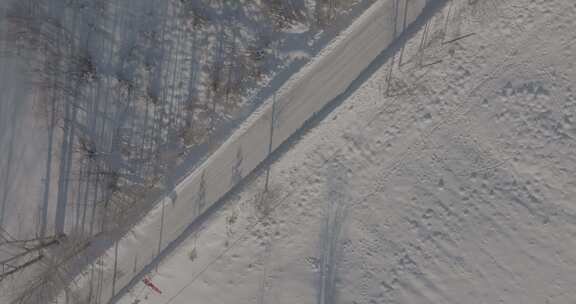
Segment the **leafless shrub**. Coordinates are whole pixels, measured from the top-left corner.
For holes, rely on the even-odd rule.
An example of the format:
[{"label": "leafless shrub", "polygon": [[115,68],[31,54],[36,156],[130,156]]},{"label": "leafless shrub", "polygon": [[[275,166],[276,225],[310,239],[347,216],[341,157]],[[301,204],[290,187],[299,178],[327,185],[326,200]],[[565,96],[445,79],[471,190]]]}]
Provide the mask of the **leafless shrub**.
[{"label": "leafless shrub", "polygon": [[31,239],[15,239],[6,232],[3,229],[0,233],[0,248],[3,253],[9,253],[11,254],[0,261],[0,282],[11,277],[31,269],[36,269],[47,256],[44,251],[60,244],[64,238],[64,236],[57,236],[41,237],[37,236]]},{"label": "leafless shrub", "polygon": [[203,7],[199,5],[197,1],[187,0],[179,0],[182,5],[181,14],[183,18],[188,19],[192,28],[198,30],[209,24],[210,20],[209,14],[207,10]]},{"label": "leafless shrub", "polygon": [[155,105],[160,105],[160,97],[157,91],[155,90],[150,86],[149,86],[147,87],[146,88],[146,95],[145,97],[147,101]]},{"label": "leafless shrub", "polygon": [[231,214],[226,217],[226,225],[227,237],[230,237],[233,233],[233,227],[237,220],[239,215],[237,210],[234,210]]},{"label": "leafless shrub", "polygon": [[40,270],[36,276],[32,276],[24,285],[24,289],[19,294],[10,304],[28,304],[45,302],[56,297],[59,292],[63,290],[68,294],[73,303],[79,303],[76,298],[67,285],[70,271],[70,266],[69,262],[75,257],[83,252],[90,244],[83,235],[72,234],[68,236],[63,236],[59,238],[59,246],[45,248],[43,253],[44,257],[38,264]]},{"label": "leafless shrub", "polygon": [[256,216],[259,218],[264,218],[268,217],[270,213],[273,209],[277,203],[277,201],[280,197],[280,188],[277,186],[271,186],[268,191],[262,191],[257,193],[253,199],[254,204],[254,208],[256,212]]},{"label": "leafless shrub", "polygon": [[59,49],[63,47],[68,47],[73,44],[75,40],[73,35],[64,27],[61,21],[50,16],[40,0],[24,0],[15,3],[9,9],[6,17],[8,38],[12,45],[28,50],[37,51],[50,54],[59,53]]},{"label": "leafless shrub", "polygon": [[195,259],[198,257],[197,248],[195,247],[189,252],[188,256],[191,261],[197,260]]},{"label": "leafless shrub", "polygon": [[97,74],[96,66],[90,53],[86,49],[82,49],[79,54],[77,54],[75,62],[75,67],[74,65],[75,70],[70,72],[78,75],[80,81],[85,82],[94,80]]},{"label": "leafless shrub", "polygon": [[347,0],[317,0],[314,15],[314,25],[321,28],[330,25],[340,12],[348,8],[355,3],[355,1]]},{"label": "leafless shrub", "polygon": [[280,30],[290,26],[291,25],[298,22],[303,22],[305,19],[305,14],[303,10],[304,6],[303,3],[298,3],[302,1],[288,0],[271,0],[263,2],[265,14],[270,17],[274,25],[274,29]]}]

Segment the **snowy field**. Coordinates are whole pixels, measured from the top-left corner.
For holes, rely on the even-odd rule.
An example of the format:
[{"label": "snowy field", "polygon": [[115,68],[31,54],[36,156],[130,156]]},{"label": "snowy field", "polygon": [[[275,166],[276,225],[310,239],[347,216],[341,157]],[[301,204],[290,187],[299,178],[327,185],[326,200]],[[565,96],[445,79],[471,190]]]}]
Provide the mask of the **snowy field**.
[{"label": "snowy field", "polygon": [[376,57],[393,41],[395,37],[421,13],[424,7],[425,1],[401,2],[405,5],[398,5],[393,1],[379,1],[372,6],[315,58],[291,79],[244,123],[206,162],[179,184],[138,224],[76,279],[71,293],[74,297],[88,301],[95,298],[106,302],[109,297],[124,293],[126,286],[137,280],[167,254],[179,240],[195,230],[197,225],[220,205],[224,196],[235,187],[277,148],[334,98],[341,94]]},{"label": "snowy field", "polygon": [[367,8],[374,0],[332,1],[257,1],[251,0],[233,1],[171,0],[87,1],[1,0],[0,8],[0,303],[14,301],[36,303],[52,296],[119,238],[159,202],[158,198],[173,191],[176,184],[209,156],[254,109]]},{"label": "snowy field", "polygon": [[576,296],[576,230],[574,137],[576,133],[576,98],[574,94],[576,33],[570,29],[575,27],[576,5],[568,0],[544,1],[511,0],[507,1],[451,1],[420,24],[417,31],[375,60],[345,94],[337,98],[334,109],[325,110],[294,142],[282,148],[271,167],[267,192],[265,167],[252,177],[177,248],[150,272],[151,282],[161,290],[161,294],[138,282],[118,303],[371,303],[573,303]]},{"label": "snowy field", "polygon": [[[22,0],[10,19],[46,36],[29,36],[45,53],[33,60],[5,52],[8,26],[0,19],[0,180],[0,304],[46,303],[66,286],[59,303],[152,303],[274,303],[357,304],[396,303],[574,303],[576,280],[576,161],[574,154],[576,130],[576,31],[576,4],[571,0],[432,0],[408,33],[389,45],[420,13],[424,0],[179,1],[62,1]],[[24,73],[44,60],[40,76]],[[10,1],[0,1],[1,17]]]}]

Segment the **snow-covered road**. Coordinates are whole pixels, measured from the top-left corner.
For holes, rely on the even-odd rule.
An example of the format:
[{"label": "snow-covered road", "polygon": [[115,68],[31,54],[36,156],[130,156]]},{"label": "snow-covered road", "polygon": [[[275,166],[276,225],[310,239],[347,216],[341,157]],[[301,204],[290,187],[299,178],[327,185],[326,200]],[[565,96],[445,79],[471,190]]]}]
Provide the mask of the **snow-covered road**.
[{"label": "snow-covered road", "polygon": [[259,109],[197,170],[178,185],[172,193],[162,201],[145,218],[98,261],[99,277],[95,280],[91,271],[87,271],[74,282],[78,291],[75,296],[81,299],[93,297],[93,289],[97,286],[99,301],[106,302],[129,284],[135,276],[138,280],[147,266],[157,261],[162,252],[183,234],[193,221],[201,216],[261,163],[281,144],[331,101],[344,92],[350,85],[393,40],[421,14],[427,1],[420,0],[395,1],[391,0],[381,0],[374,4],[310,63],[292,78],[267,102]]}]

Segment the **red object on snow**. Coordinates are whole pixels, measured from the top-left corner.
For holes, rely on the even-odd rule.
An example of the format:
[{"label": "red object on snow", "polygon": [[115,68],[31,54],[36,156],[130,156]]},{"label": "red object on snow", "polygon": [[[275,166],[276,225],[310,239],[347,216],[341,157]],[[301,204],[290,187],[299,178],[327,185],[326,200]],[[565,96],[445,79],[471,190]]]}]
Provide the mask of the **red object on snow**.
[{"label": "red object on snow", "polygon": [[162,293],[160,289],[152,283],[150,278],[147,276],[145,276],[143,280],[144,284],[146,285],[156,292],[160,294]]}]

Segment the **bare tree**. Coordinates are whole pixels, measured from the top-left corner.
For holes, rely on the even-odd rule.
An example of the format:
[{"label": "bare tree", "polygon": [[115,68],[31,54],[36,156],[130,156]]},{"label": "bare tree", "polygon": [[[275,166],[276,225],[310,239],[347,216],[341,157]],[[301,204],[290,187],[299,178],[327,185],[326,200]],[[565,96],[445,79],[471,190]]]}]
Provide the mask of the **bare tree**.
[{"label": "bare tree", "polygon": [[11,252],[10,256],[6,257],[0,261],[1,270],[0,275],[0,282],[19,272],[20,272],[38,263],[45,257],[44,250],[48,248],[59,244],[64,237],[63,235],[46,237],[37,237],[30,239],[15,239],[6,231],[3,228],[0,232],[0,247],[3,252]]}]

